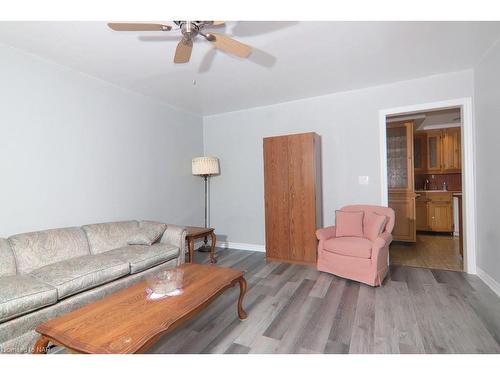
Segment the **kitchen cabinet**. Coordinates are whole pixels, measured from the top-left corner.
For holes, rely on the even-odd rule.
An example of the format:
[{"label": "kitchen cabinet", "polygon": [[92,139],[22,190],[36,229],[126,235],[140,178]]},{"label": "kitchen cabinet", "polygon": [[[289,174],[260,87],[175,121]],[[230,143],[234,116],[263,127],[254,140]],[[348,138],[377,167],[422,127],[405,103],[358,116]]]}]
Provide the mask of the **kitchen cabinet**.
[{"label": "kitchen cabinet", "polygon": [[442,145],[443,153],[442,151],[443,172],[448,173],[461,172],[461,139],[460,128],[451,128],[443,131],[442,140]]},{"label": "kitchen cabinet", "polygon": [[430,229],[428,219],[428,201],[427,197],[425,193],[417,193],[416,202],[416,230],[423,231],[429,231]]},{"label": "kitchen cabinet", "polygon": [[[415,170],[416,173],[422,172],[428,174],[461,173],[461,129],[458,127],[445,129],[428,131],[424,132],[426,141],[426,151],[425,149],[426,160],[422,161],[425,166],[423,169]],[[422,141],[415,136],[414,139],[415,144],[420,144]],[[418,137],[424,137],[420,133]]]},{"label": "kitchen cabinet", "polygon": [[421,231],[442,232],[454,232],[452,193],[444,191],[428,191],[426,192],[417,192],[416,205],[416,228]]},{"label": "kitchen cabinet", "polygon": [[417,133],[417,131],[414,135],[414,168],[415,174],[425,173],[427,165],[427,134],[424,132]]},{"label": "kitchen cabinet", "polygon": [[414,122],[404,122],[392,123],[387,126],[387,148],[389,200],[389,205],[395,212],[395,224],[392,234],[394,239],[398,241],[411,242],[416,242],[415,210],[414,175],[413,171],[414,167],[413,158],[414,154],[413,147],[413,132]]},{"label": "kitchen cabinet", "polygon": [[415,201],[414,194],[401,192],[401,193],[394,192],[389,195],[389,206],[395,211],[395,223],[392,234],[395,240],[405,242],[416,242],[415,212]]},{"label": "kitchen cabinet", "polygon": [[439,129],[438,131],[431,131],[427,132],[427,173],[441,173],[442,167],[442,133]]},{"label": "kitchen cabinet", "polygon": [[437,202],[431,201],[428,206],[429,214],[429,222],[430,230],[434,232],[453,232],[453,218],[452,205],[451,201],[449,202]]}]

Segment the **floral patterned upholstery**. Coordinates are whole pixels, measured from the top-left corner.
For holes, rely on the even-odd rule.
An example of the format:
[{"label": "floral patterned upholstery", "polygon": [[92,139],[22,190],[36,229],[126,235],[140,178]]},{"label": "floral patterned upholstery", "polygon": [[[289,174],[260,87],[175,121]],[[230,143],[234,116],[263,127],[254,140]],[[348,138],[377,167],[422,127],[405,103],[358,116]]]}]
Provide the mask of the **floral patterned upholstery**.
[{"label": "floral patterned upholstery", "polygon": [[127,246],[128,239],[134,235],[139,225],[138,221],[125,221],[121,222],[114,222],[86,225],[82,227],[82,228],[86,233],[90,247],[90,252],[93,254],[97,254],[121,247]]},{"label": "floral patterned upholstery", "polygon": [[158,243],[150,246],[138,245],[130,245],[120,248],[111,250],[103,254],[111,255],[120,259],[130,265],[130,273],[133,274],[143,271],[156,265],[178,257],[179,255],[179,248],[171,245]]},{"label": "floral patterned upholstery", "polygon": [[18,273],[28,273],[35,269],[54,263],[76,257],[90,254],[87,240],[84,232],[79,228],[61,228],[28,233],[20,234],[9,237],[9,241],[15,256]]},{"label": "floral patterned upholstery", "polygon": [[16,275],[16,265],[14,255],[8,241],[4,238],[0,238],[0,277],[5,276]]},{"label": "floral patterned upholstery", "polygon": [[5,240],[0,238],[0,353],[23,353],[31,351],[36,340],[39,336],[34,330],[41,323],[101,298],[110,293],[143,279],[153,273],[177,266],[184,262],[186,229],[180,226],[146,221],[140,223],[144,227],[167,228],[160,239],[151,246],[127,246],[127,239],[140,227],[138,221],[121,222],[87,225],[80,228],[64,228],[14,235]]},{"label": "floral patterned upholstery", "polygon": [[42,267],[30,273],[33,277],[52,286],[57,289],[58,300],[116,279],[130,273],[129,264],[117,257],[105,254],[98,255],[88,255],[70,259]]},{"label": "floral patterned upholstery", "polygon": [[6,321],[20,315],[25,314],[57,302],[57,293],[56,289],[27,275],[13,275],[11,276],[5,276],[0,278],[0,322]]}]

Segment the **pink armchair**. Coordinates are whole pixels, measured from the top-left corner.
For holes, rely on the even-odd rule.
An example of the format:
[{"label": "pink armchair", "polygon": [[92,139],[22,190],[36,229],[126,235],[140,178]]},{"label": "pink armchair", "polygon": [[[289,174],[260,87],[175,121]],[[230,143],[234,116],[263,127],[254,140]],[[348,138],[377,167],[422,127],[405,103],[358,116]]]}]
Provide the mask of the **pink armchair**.
[{"label": "pink armchair", "polygon": [[335,226],[328,227],[317,230],[316,235],[319,241],[318,248],[318,259],[317,266],[318,270],[334,274],[339,276],[368,284],[372,286],[380,286],[386,275],[388,270],[389,250],[389,246],[392,241],[392,231],[394,227],[395,217],[394,211],[390,208],[386,207],[370,205],[351,205],[342,208],[341,211],[365,211],[365,216],[369,213],[374,212],[380,215],[385,215],[387,219],[384,230],[378,237],[371,240],[364,235],[364,237],[336,237]]}]

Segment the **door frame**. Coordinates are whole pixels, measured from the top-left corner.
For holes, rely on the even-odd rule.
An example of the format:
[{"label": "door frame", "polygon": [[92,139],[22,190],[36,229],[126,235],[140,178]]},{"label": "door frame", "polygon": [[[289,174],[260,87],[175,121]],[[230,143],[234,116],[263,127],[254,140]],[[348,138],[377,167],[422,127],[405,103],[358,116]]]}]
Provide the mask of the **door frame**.
[{"label": "door frame", "polygon": [[475,172],[475,132],[474,127],[472,98],[469,97],[404,106],[379,110],[379,131],[381,170],[381,205],[388,206],[387,158],[386,135],[386,117],[390,115],[399,115],[421,111],[440,109],[451,107],[460,107],[462,115],[462,124],[461,128],[462,134],[461,140],[462,148],[462,187],[464,206],[463,214],[464,232],[464,271],[471,274],[477,274],[477,238]]}]

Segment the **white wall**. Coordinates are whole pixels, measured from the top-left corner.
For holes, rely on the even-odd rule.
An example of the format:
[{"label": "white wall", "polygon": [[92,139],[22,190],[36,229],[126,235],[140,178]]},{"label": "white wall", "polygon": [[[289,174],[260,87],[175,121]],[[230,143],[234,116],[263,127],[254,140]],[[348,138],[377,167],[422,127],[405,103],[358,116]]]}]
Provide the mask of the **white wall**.
[{"label": "white wall", "polygon": [[191,176],[191,158],[203,152],[202,121],[200,117],[177,110],[147,98],[0,44],[0,237],[33,230],[125,219],[153,219],[182,224],[203,224],[203,187],[201,179]]},{"label": "white wall", "polygon": [[478,267],[500,284],[500,222],[499,218],[500,206],[500,196],[499,192],[500,180],[500,173],[497,172],[500,159],[498,152],[500,141],[500,40],[474,69],[475,92],[476,144],[477,155],[476,162],[477,220],[478,242]]},{"label": "white wall", "polygon": [[[269,106],[204,117],[204,145],[206,154],[221,157],[221,175],[212,179],[212,207],[211,222],[223,239],[232,242],[256,244],[265,244],[264,212],[262,138],[274,135],[315,131],[322,137],[323,190],[324,225],[332,225],[334,217],[334,210],[351,203],[381,203],[378,110],[386,108],[473,96],[473,72],[469,70],[460,72],[433,76],[381,86],[311,98]],[[359,175],[369,175],[370,185],[358,185]]]}]

